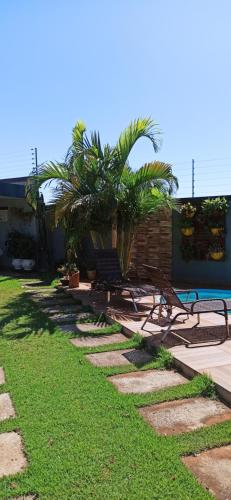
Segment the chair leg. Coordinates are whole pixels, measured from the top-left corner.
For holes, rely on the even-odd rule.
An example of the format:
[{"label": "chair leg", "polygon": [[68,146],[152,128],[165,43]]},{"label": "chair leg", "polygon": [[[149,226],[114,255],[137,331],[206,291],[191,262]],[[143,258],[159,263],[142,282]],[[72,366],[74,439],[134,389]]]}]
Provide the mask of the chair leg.
[{"label": "chair leg", "polygon": [[134,296],[132,292],[130,292],[130,296],[131,296],[134,308],[136,313],[138,313],[138,311],[137,304],[136,304]]}]

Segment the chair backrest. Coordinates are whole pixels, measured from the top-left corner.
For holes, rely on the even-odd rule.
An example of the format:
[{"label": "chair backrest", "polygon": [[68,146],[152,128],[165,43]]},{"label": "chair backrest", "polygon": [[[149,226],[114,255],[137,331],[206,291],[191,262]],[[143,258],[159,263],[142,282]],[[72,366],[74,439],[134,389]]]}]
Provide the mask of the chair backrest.
[{"label": "chair backrest", "polygon": [[97,275],[97,279],[100,280],[109,282],[122,281],[123,279],[119,260],[118,255],[116,249],[102,249],[98,250],[95,250],[96,268]]},{"label": "chair backrest", "polygon": [[185,310],[185,306],[184,305],[179,298],[176,293],[170,282],[161,269],[149,265],[143,264],[143,267],[147,270],[149,274],[149,278],[154,286],[160,291],[160,295],[165,299],[167,305]]}]

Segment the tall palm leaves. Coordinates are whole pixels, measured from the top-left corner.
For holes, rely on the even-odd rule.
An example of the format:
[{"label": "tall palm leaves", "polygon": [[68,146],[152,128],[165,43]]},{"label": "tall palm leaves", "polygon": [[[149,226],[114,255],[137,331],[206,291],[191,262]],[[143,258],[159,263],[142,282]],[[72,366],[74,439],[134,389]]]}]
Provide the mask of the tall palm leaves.
[{"label": "tall palm leaves", "polygon": [[155,152],[159,146],[159,132],[155,123],[150,118],[139,118],[131,123],[121,134],[117,143],[113,148],[108,145],[102,146],[99,134],[95,132],[88,137],[86,133],[86,128],[83,122],[78,122],[73,130],[72,144],[63,163],[50,162],[40,167],[38,176],[35,180],[37,186],[55,181],[55,188],[53,192],[53,202],[55,206],[56,223],[65,222],[69,229],[73,228],[80,236],[86,231],[97,232],[102,242],[106,233],[111,229],[112,239],[112,246],[118,248],[125,273],[127,270],[130,251],[135,225],[141,220],[159,208],[173,205],[171,195],[177,186],[177,179],[172,173],[171,165],[160,162],[154,162],[146,164],[137,171],[133,171],[128,165],[129,154],[136,143],[141,137],[150,140]]}]

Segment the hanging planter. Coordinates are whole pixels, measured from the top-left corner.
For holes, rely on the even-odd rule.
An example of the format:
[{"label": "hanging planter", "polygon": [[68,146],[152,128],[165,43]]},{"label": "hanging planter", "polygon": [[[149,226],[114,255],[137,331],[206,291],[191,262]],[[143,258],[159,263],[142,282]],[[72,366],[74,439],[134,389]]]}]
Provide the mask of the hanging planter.
[{"label": "hanging planter", "polygon": [[182,227],[181,230],[182,234],[187,237],[189,237],[193,235],[194,231],[194,227],[192,226],[190,227]]},{"label": "hanging planter", "polygon": [[183,204],[181,208],[181,215],[183,219],[192,219],[195,215],[197,210],[198,209],[189,202],[184,204]]},{"label": "hanging planter", "polygon": [[217,227],[210,227],[210,231],[213,236],[219,236],[224,230],[225,229],[221,226]]},{"label": "hanging planter", "polygon": [[209,255],[211,259],[215,261],[219,261],[223,259],[225,254],[224,247],[221,243],[222,242],[217,241],[212,244],[211,245],[209,249]]}]

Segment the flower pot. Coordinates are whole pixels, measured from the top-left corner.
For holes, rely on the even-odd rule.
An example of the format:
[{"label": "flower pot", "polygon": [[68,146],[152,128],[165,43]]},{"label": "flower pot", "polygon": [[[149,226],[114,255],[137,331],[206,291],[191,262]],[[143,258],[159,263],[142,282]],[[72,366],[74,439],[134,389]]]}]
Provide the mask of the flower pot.
[{"label": "flower pot", "polygon": [[211,227],[210,230],[212,234],[212,235],[216,236],[220,235],[221,232],[222,234],[223,228],[224,227]]},{"label": "flower pot", "polygon": [[12,265],[15,270],[21,270],[23,268],[22,264],[23,260],[24,259],[14,258],[12,260]]},{"label": "flower pot", "polygon": [[212,260],[219,261],[223,259],[224,255],[224,251],[219,251],[217,252],[213,251],[215,252],[210,252],[210,256]]},{"label": "flower pot", "polygon": [[80,275],[79,271],[70,275],[69,276],[69,288],[78,288],[79,286],[79,279]]},{"label": "flower pot", "polygon": [[69,284],[69,277],[67,276],[63,276],[65,277],[60,278],[60,281],[63,286],[68,286]]},{"label": "flower pot", "polygon": [[90,281],[94,281],[96,277],[96,270],[87,270],[87,276]]},{"label": "flower pot", "polygon": [[183,235],[188,237],[193,235],[194,231],[194,227],[185,227],[181,228],[181,231]]},{"label": "flower pot", "polygon": [[34,259],[23,259],[22,262],[22,268],[26,271],[31,271],[34,267],[35,263]]}]

